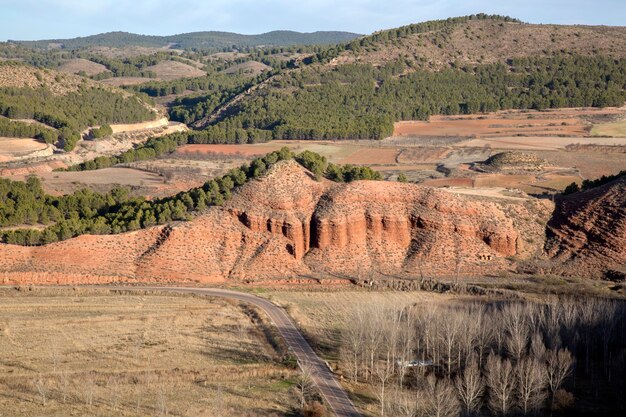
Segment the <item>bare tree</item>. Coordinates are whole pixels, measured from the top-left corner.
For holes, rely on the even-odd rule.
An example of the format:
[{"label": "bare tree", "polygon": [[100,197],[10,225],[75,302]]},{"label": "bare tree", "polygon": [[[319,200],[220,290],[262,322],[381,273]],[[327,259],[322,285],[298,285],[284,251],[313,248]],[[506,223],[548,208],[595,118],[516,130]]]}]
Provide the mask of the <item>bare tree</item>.
[{"label": "bare tree", "polygon": [[540,409],[546,398],[546,369],[545,365],[534,358],[526,358],[521,360],[516,367],[517,390],[519,407],[525,415]]},{"label": "bare tree", "polygon": [[461,374],[456,378],[455,383],[458,395],[461,401],[465,414],[469,416],[474,414],[480,409],[484,390],[484,384],[475,354],[470,360]]},{"label": "bare tree", "polygon": [[484,307],[480,307],[476,313],[474,318],[477,324],[476,339],[475,339],[478,358],[478,364],[479,368],[482,368],[483,362],[487,352],[493,341],[493,331],[492,320],[490,316],[486,314],[486,311]]},{"label": "bare tree", "polygon": [[434,417],[453,417],[458,416],[460,407],[454,388],[448,379],[437,379],[434,375],[430,375],[427,379],[427,394],[425,399],[426,403],[426,415]]},{"label": "bare tree", "polygon": [[48,352],[53,368],[53,373],[56,374],[57,372],[57,368],[60,356],[59,349],[57,344],[55,340],[52,340],[47,346]]},{"label": "bare tree", "polygon": [[456,356],[455,349],[458,349],[461,335],[462,328],[461,315],[454,311],[453,313],[444,317],[442,316],[440,320],[438,320],[441,340],[443,344],[446,361],[448,377],[452,372],[452,364]]},{"label": "bare tree", "polygon": [[373,373],[375,361],[380,352],[380,348],[384,339],[384,306],[378,304],[368,306],[367,317],[365,331],[364,347],[366,355],[366,366],[368,374],[368,379],[370,379]]},{"label": "bare tree", "polygon": [[69,393],[69,388],[71,381],[70,376],[67,370],[62,370],[58,375],[58,382],[62,397],[63,404],[64,402],[65,404]]},{"label": "bare tree", "polygon": [[571,374],[574,362],[572,355],[567,349],[561,349],[557,350],[548,350],[546,358],[546,372],[548,385],[552,396],[552,400],[554,400],[554,396],[557,390],[561,388],[566,378]]},{"label": "bare tree", "polygon": [[405,313],[405,319],[401,326],[398,338],[396,357],[400,365],[398,369],[398,381],[400,388],[402,388],[408,367],[403,366],[412,359],[413,349],[413,345],[416,338],[415,330],[416,328],[415,317],[412,311],[410,310]]},{"label": "bare tree", "polygon": [[297,377],[296,384],[298,391],[300,399],[300,407],[303,409],[307,401],[313,393],[315,389],[315,384],[313,379],[314,373],[314,369],[310,364],[302,362],[298,362],[300,371]]},{"label": "bare tree", "polygon": [[224,415],[223,392],[222,385],[218,384],[212,403],[212,415],[216,417],[223,417]]},{"label": "bare tree", "polygon": [[95,375],[92,373],[88,373],[81,381],[81,385],[84,397],[85,403],[87,405],[90,407],[92,406],[96,388],[96,384]]},{"label": "bare tree", "polygon": [[378,396],[380,404],[380,415],[384,416],[385,407],[386,391],[387,383],[393,375],[393,364],[388,353],[387,358],[376,362],[374,368],[374,373],[376,376],[379,383],[379,387]]},{"label": "bare tree", "polygon": [[168,378],[159,378],[155,385],[156,391],[156,408],[160,416],[167,417],[169,413],[168,405],[169,389],[171,382],[166,379]]},{"label": "bare tree", "polygon": [[488,356],[486,366],[486,380],[489,391],[489,407],[494,414],[498,414],[503,416],[508,414],[512,406],[514,394],[514,385],[515,381],[513,369],[511,363],[508,359],[502,360],[496,355],[492,353]]},{"label": "bare tree", "polygon": [[418,414],[417,405],[414,394],[396,386],[389,394],[389,399],[386,403],[386,414],[396,417],[414,417]]},{"label": "bare tree", "polygon": [[342,342],[343,353],[346,358],[350,368],[351,378],[353,382],[357,381],[359,374],[359,359],[363,353],[363,345],[365,337],[365,324],[366,320],[363,308],[357,305],[350,313],[346,321],[346,325],[342,335]]},{"label": "bare tree", "polygon": [[508,353],[515,362],[519,361],[527,349],[529,336],[528,313],[527,309],[520,303],[506,305],[502,311],[502,317],[507,336],[505,340],[505,346]]},{"label": "bare tree", "polygon": [[546,353],[546,348],[543,339],[539,333],[535,332],[531,339],[531,345],[530,352],[532,357],[538,360],[540,360],[545,357]]},{"label": "bare tree", "polygon": [[43,375],[39,374],[36,379],[33,380],[33,384],[40,396],[41,396],[42,404],[45,407],[47,403],[47,387],[46,380],[41,376]]},{"label": "bare tree", "polygon": [[136,413],[138,413],[140,409],[141,405],[141,401],[143,398],[144,391],[144,387],[141,380],[137,379],[134,381],[133,392],[133,393],[135,397],[135,409]]},{"label": "bare tree", "polygon": [[117,377],[111,376],[107,382],[107,387],[110,391],[111,407],[116,410],[118,406],[121,399],[121,387],[120,382]]}]

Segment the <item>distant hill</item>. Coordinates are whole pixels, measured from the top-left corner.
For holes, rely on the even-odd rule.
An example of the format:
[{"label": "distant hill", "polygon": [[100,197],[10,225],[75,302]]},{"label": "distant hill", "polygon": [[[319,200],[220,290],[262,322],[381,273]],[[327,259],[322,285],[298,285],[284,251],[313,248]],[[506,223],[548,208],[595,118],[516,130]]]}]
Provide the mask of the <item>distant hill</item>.
[{"label": "distant hill", "polygon": [[[105,86],[89,79],[48,69],[41,69],[14,62],[0,62],[0,119],[0,136],[19,137],[35,137],[49,143],[55,143],[69,152],[81,138],[81,133],[86,127],[115,123],[132,123],[155,119],[156,114],[150,106],[132,93],[117,88]],[[24,119],[35,120],[40,128],[33,128],[33,124],[22,123]],[[10,124],[7,119],[15,119]]]},{"label": "distant hill", "polygon": [[538,24],[527,24],[505,16],[474,15],[420,23],[378,32],[353,40],[346,45],[339,46],[335,51],[335,63],[370,63],[374,65],[381,65],[402,60],[416,67],[439,69],[452,66],[484,64],[500,62],[519,57],[548,57],[561,53],[589,56],[609,56],[622,58],[626,56],[626,27]]},{"label": "distant hill", "polygon": [[[209,137],[227,141],[256,140],[269,137],[276,139],[380,139],[392,134],[393,122],[404,120],[427,120],[430,115],[472,114],[508,109],[623,106],[626,96],[626,28],[527,24],[505,16],[493,16],[481,14],[420,23],[380,32],[322,50],[303,59],[303,65],[275,76],[271,81],[240,96],[216,111],[219,117],[199,113],[196,108],[176,109],[176,114],[184,120],[200,116],[194,126],[209,128]],[[244,126],[250,129],[248,139],[239,129]]]},{"label": "distant hill", "polygon": [[332,31],[321,31],[310,33],[303,33],[292,31],[276,31],[255,35],[248,35],[226,32],[209,31],[207,32],[196,32],[167,36],[160,36],[142,35],[124,32],[112,32],[84,37],[80,37],[69,39],[56,39],[33,41],[9,41],[31,48],[39,49],[60,48],[71,50],[100,46],[119,48],[130,46],[152,47],[156,48],[167,47],[175,49],[192,49],[215,50],[233,47],[237,48],[263,46],[321,45],[341,43],[353,40],[361,35],[355,33]]}]

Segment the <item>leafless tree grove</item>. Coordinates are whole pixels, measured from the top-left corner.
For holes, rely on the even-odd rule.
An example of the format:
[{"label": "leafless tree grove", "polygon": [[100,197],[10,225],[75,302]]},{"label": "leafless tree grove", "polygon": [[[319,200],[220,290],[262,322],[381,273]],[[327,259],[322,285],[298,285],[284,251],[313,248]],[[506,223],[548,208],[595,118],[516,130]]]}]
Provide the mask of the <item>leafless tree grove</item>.
[{"label": "leafless tree grove", "polygon": [[[446,306],[430,304],[405,307],[383,303],[356,305],[347,319],[341,345],[341,366],[344,374],[354,382],[369,384],[379,402],[378,415],[403,417],[477,415],[538,415],[571,406],[574,397],[568,390],[575,391],[574,379],[604,380],[621,379],[626,371],[626,306],[623,302],[591,298],[583,299],[555,298],[545,303],[525,301],[500,301],[456,303]],[[614,392],[597,393],[618,404],[625,394],[623,383],[615,383]]]}]

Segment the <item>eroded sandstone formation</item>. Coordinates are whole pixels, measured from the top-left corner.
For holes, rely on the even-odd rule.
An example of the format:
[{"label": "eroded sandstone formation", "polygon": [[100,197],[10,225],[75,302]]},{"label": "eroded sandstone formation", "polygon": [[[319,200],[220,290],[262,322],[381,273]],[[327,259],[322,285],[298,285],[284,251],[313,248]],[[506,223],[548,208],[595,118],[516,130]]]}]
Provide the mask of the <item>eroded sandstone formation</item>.
[{"label": "eroded sandstone formation", "polygon": [[596,188],[563,197],[558,204],[553,217],[548,225],[549,235],[545,250],[558,264],[558,271],[570,275],[580,275],[604,278],[611,274],[611,270],[626,273],[626,176]]},{"label": "eroded sandstone formation", "polygon": [[279,163],[263,178],[249,182],[223,207],[211,207],[191,221],[113,236],[85,236],[41,247],[29,248],[0,244],[0,275],[5,283],[22,282],[59,282],[65,279],[72,282],[145,281],[180,281],[219,282],[229,280],[281,279],[302,276],[362,278],[373,275],[417,276],[421,274],[445,276],[492,273],[511,266],[511,257],[526,258],[541,251],[543,228],[537,218],[552,210],[544,202],[483,200],[418,185],[386,182],[365,181],[343,184],[315,180],[310,173],[294,162]]}]

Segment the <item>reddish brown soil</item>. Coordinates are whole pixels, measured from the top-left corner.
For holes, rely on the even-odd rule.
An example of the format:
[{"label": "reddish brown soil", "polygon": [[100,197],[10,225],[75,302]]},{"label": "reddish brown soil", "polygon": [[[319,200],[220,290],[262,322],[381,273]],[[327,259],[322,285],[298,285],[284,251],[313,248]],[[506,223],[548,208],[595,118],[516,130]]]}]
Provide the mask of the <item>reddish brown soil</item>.
[{"label": "reddish brown soil", "polygon": [[48,282],[101,282],[125,280],[138,281],[197,281],[201,282],[274,280],[307,275],[322,277],[362,277],[366,270],[379,274],[417,275],[420,266],[431,275],[451,275],[457,263],[463,266],[463,274],[484,274],[511,267],[510,255],[525,259],[541,249],[544,230],[540,225],[552,210],[550,203],[530,200],[513,201],[476,199],[470,196],[459,196],[428,187],[390,182],[361,181],[347,184],[314,181],[313,176],[294,162],[280,163],[266,177],[248,183],[224,206],[211,208],[192,221],[113,236],[85,236],[41,247],[0,246],[0,275],[5,283]]},{"label": "reddish brown soil", "polygon": [[601,276],[606,271],[612,269],[626,273],[626,176],[613,182],[587,191],[566,196],[559,201],[554,215],[548,226],[549,238],[546,247],[549,254],[562,263],[561,270],[571,275]]},{"label": "reddish brown soil", "polygon": [[423,185],[437,187],[474,187],[474,180],[470,178],[443,178],[437,179],[427,180],[422,183]]},{"label": "reddish brown soil", "polygon": [[397,164],[397,157],[400,151],[398,149],[388,148],[365,148],[358,150],[348,157],[341,160],[341,164],[358,164],[362,165],[377,164]]},{"label": "reddish brown soil", "polygon": [[176,153],[181,154],[191,154],[195,153],[210,154],[235,155],[250,156],[264,155],[269,152],[280,149],[283,145],[269,143],[267,144],[246,146],[248,145],[202,145],[204,144],[196,145],[186,145],[181,147],[176,150]]},{"label": "reddish brown soil", "polygon": [[590,109],[584,108],[577,109],[563,109],[544,111],[504,111],[482,115],[458,116],[432,116],[429,121],[406,121],[395,123],[393,136],[446,137],[458,137],[489,138],[523,136],[556,136],[579,137],[588,136],[591,124],[586,118],[622,115],[626,112],[625,108]]}]

